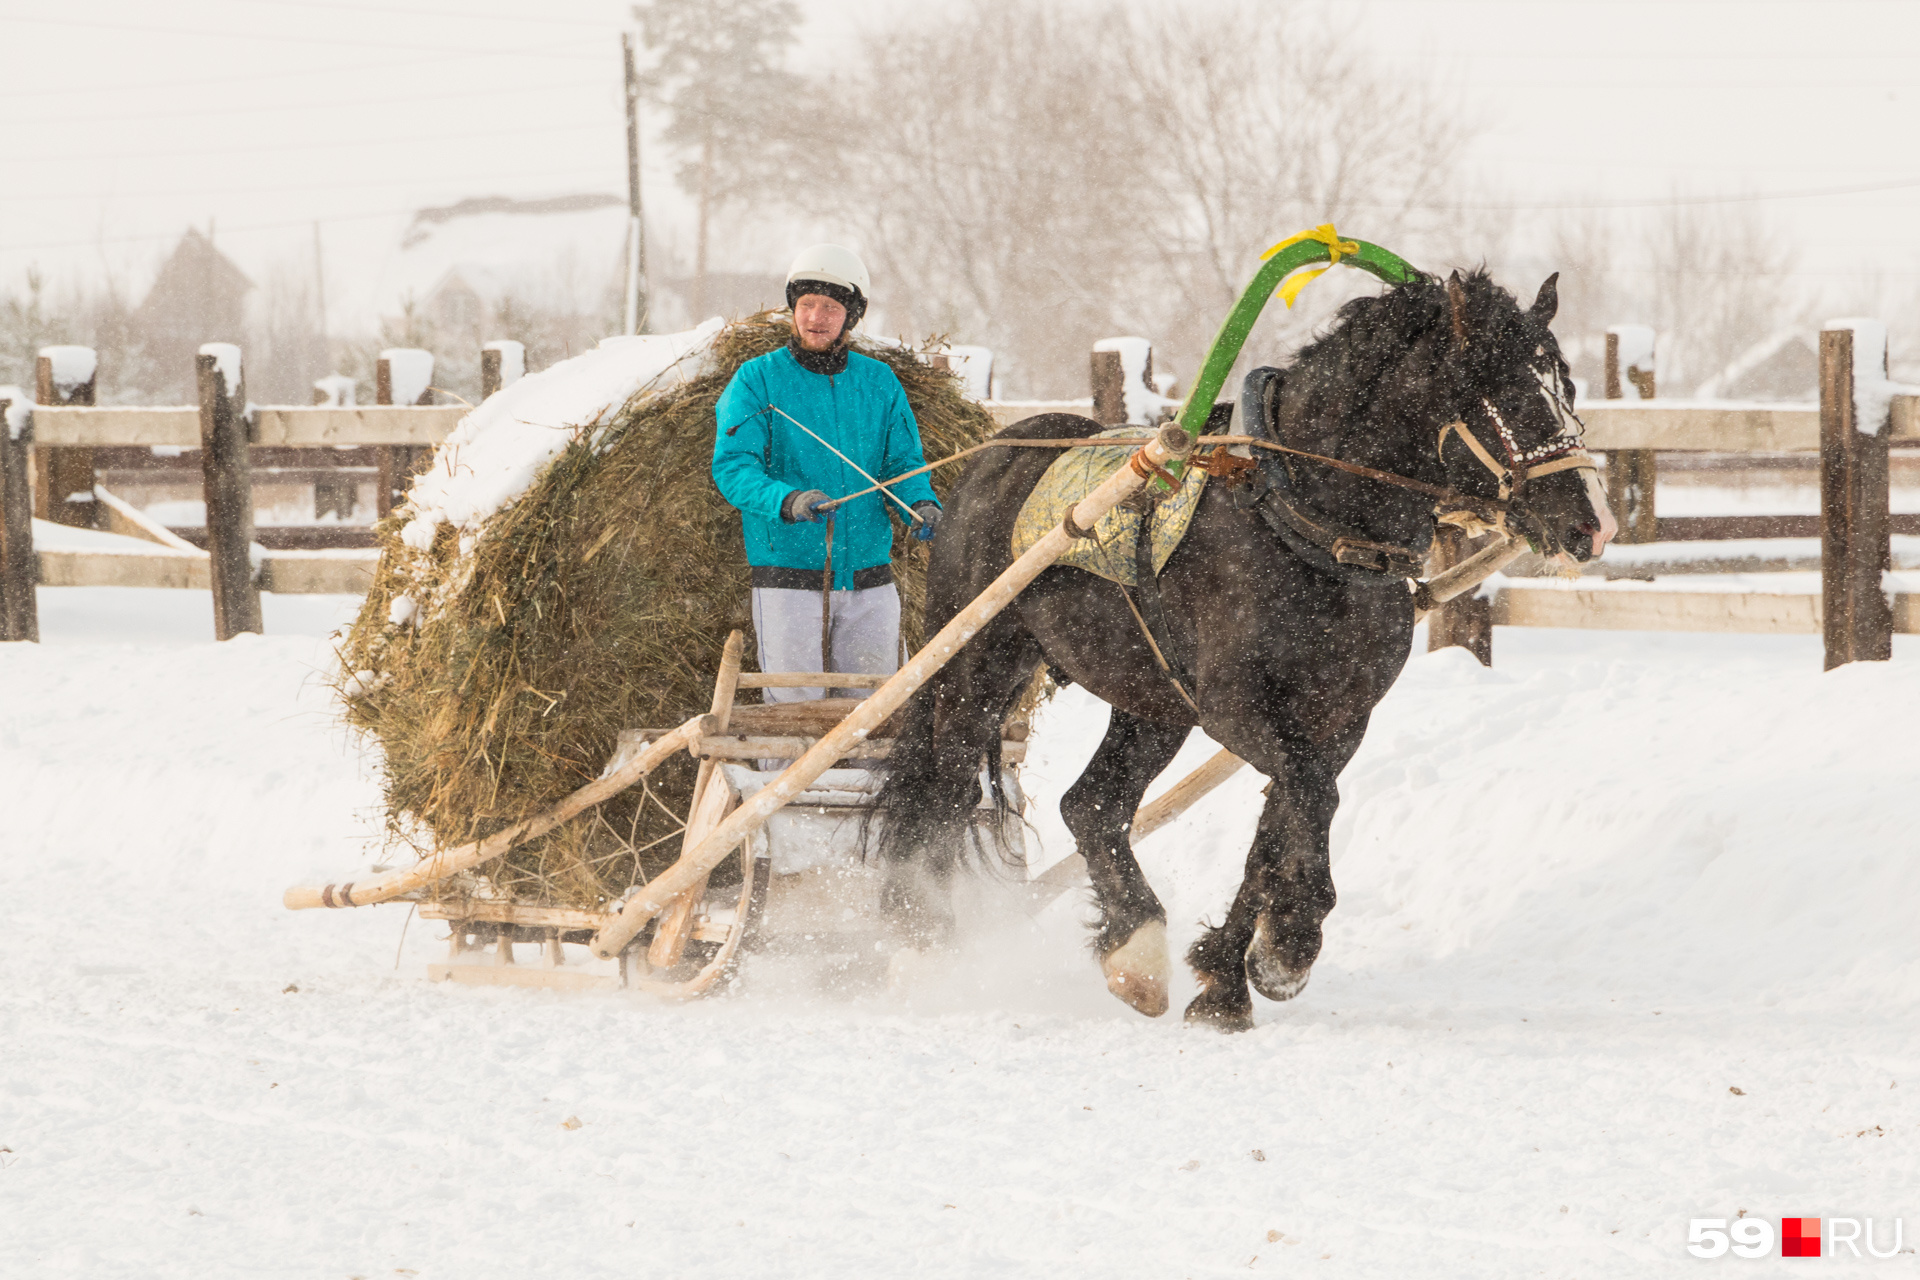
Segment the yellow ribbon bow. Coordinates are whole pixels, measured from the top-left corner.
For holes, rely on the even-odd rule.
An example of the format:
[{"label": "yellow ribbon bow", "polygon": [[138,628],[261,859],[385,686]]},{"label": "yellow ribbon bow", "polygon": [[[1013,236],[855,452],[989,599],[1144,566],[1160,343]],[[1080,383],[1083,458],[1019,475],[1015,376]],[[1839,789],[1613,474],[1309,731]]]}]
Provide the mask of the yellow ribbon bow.
[{"label": "yellow ribbon bow", "polygon": [[1276,292],[1290,310],[1299,292],[1309,283],[1339,262],[1342,255],[1358,255],[1359,247],[1355,241],[1340,239],[1332,222],[1297,234],[1274,245],[1260,256],[1263,262],[1292,245],[1309,240],[1321,242],[1328,247],[1329,259],[1327,265],[1300,269],[1289,273]]}]

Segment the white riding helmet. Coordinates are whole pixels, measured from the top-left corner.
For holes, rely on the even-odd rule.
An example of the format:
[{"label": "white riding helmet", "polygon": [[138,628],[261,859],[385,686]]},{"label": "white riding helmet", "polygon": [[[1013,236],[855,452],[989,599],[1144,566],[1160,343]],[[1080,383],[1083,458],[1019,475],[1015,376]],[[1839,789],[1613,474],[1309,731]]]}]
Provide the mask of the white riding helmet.
[{"label": "white riding helmet", "polygon": [[816,282],[828,287],[817,291],[842,303],[848,310],[847,330],[853,328],[866,310],[870,289],[869,273],[858,255],[845,247],[831,244],[818,244],[805,249],[794,259],[787,276],[786,296],[789,309],[804,293],[813,291],[795,287],[803,282]]}]

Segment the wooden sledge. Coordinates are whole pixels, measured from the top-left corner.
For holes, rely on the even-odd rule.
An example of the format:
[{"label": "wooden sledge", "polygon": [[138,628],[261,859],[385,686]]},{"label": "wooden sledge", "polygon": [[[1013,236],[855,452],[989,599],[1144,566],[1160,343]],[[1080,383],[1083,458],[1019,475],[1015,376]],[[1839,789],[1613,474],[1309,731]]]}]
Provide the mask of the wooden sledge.
[{"label": "wooden sledge", "polygon": [[[729,636],[709,713],[667,730],[643,729],[626,734],[605,775],[549,809],[489,837],[361,882],[289,889],[284,901],[290,909],[360,906],[387,900],[422,900],[424,887],[499,856],[621,791],[683,749],[702,760],[679,857],[664,873],[630,891],[615,910],[575,912],[515,903],[441,900],[431,903],[431,917],[449,921],[455,958],[491,941],[494,963],[435,965],[433,976],[450,980],[514,985],[639,987],[673,999],[699,996],[730,971],[765,907],[772,868],[765,829],[788,807],[828,809],[827,795],[815,789],[825,773],[843,764],[883,758],[892,745],[886,726],[904,703],[1027,585],[1119,502],[1185,459],[1198,432],[1165,426],[1068,513],[1060,526],[1036,542],[891,677],[821,673],[742,674],[740,633]],[[1193,775],[1139,810],[1136,836],[1176,815],[1236,772],[1242,762],[1222,751]],[[873,688],[866,699],[735,707],[737,689],[753,687]],[[1490,549],[1425,586],[1419,605],[1429,608],[1492,572],[1507,548]],[[752,779],[750,795],[722,763],[734,759],[792,759],[782,773]],[[1076,856],[1039,878],[1036,898],[1056,896],[1085,873]],[[710,873],[735,854],[741,858],[740,884],[717,902],[709,892]],[[612,969],[594,973],[566,963],[566,944],[584,940],[593,958]],[[513,962],[515,944],[542,942],[547,963],[523,968]],[[1025,731],[1016,726],[1002,742],[1003,762],[1016,764],[1025,757]]]},{"label": "wooden sledge", "polygon": [[[633,734],[602,777],[551,808],[491,836],[360,882],[288,889],[283,901],[291,909],[351,907],[404,898],[421,899],[424,887],[499,856],[631,785],[682,749],[702,760],[679,858],[665,873],[631,891],[616,912],[554,921],[521,904],[474,902],[444,913],[461,954],[475,938],[494,942],[494,976],[480,981],[549,985],[594,985],[564,963],[568,934],[588,934],[591,955],[615,967],[598,985],[631,985],[680,999],[704,993],[731,967],[764,899],[755,838],[778,812],[805,799],[822,774],[844,762],[876,759],[890,744],[882,731],[895,712],[1028,584],[1118,503],[1189,454],[1196,433],[1165,426],[1066,514],[1061,526],[1035,543],[904,665],[816,738],[801,712],[755,708],[744,712],[764,719],[735,723],[734,695],[740,687],[858,687],[870,683],[840,674],[781,673],[753,678],[740,674],[740,634],[729,637],[710,712],[660,734]],[[793,758],[785,770],[744,798],[717,763],[724,753],[763,759]],[[709,876],[724,860],[738,853],[743,873],[729,920],[707,906]],[[513,945],[537,939],[544,942],[549,964],[503,980],[498,971],[515,970]],[[686,952],[702,933],[715,941],[700,967],[687,974]],[[647,973],[635,975],[632,955],[645,927],[659,917],[645,943]],[[450,963],[436,968],[436,976],[465,981],[472,966]],[[1003,758],[1024,757],[1025,734],[1003,741]]]},{"label": "wooden sledge", "polygon": [[[424,883],[382,900],[415,902],[421,917],[449,924],[449,958],[428,966],[428,979],[466,984],[585,990],[638,989],[673,1000],[703,996],[734,970],[742,946],[761,924],[775,876],[772,841],[763,838],[742,844],[739,887],[711,893],[705,880],[684,893],[657,919],[649,935],[637,938],[608,963],[582,962],[566,948],[587,942],[616,919],[616,912],[474,898],[426,898]],[[741,673],[743,635],[735,630],[726,643],[709,714],[674,729],[639,728],[623,732],[606,778],[637,777],[662,763],[661,744],[701,758],[683,844],[695,843],[737,807],[743,792],[758,792],[771,778],[727,761],[797,758],[857,706],[857,698],[830,698],[792,703],[734,705],[739,688],[874,688],[886,677],[827,673]],[[857,811],[870,805],[872,787],[864,770],[847,770],[800,794],[787,808],[834,818],[817,825],[846,828],[832,834],[846,859],[857,863]],[[1024,760],[1028,726],[1009,724],[1001,749],[1008,764]],[[355,906],[373,900],[368,881],[317,891]],[[859,760],[883,759],[892,747],[891,737],[869,739],[859,747]],[[289,891],[288,905],[306,905],[315,891]],[[538,818],[525,825],[524,840],[552,826]],[[537,947],[538,963],[521,963],[527,944]]]}]

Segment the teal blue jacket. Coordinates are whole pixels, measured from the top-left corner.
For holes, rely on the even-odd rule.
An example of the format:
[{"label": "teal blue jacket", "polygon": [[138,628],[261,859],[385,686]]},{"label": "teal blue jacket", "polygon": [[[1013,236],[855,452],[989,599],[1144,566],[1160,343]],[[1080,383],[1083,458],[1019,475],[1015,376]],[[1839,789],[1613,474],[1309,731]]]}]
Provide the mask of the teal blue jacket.
[{"label": "teal blue jacket", "polygon": [[[925,465],[919,431],[901,385],[885,362],[849,352],[845,371],[831,376],[803,369],[787,347],[743,364],[718,400],[712,478],[725,499],[741,512],[746,554],[751,566],[824,570],[826,522],[783,522],[780,506],[795,490],[819,489],[836,498],[868,488],[871,482],[796,425],[794,419],[832,444],[879,481]],[[892,563],[893,531],[889,511],[905,519],[898,507],[876,491],[847,503],[834,512],[834,590],[852,590],[855,572]],[[891,487],[907,505],[936,500],[928,476],[921,475]]]}]

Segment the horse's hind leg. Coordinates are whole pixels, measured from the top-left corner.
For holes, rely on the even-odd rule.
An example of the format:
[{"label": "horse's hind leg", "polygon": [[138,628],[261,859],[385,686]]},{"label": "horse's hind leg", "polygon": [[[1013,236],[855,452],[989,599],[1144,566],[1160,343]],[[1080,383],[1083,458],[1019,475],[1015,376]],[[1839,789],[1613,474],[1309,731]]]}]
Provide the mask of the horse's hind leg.
[{"label": "horse's hind leg", "polygon": [[[877,849],[882,869],[881,908],[903,940],[918,948],[950,943],[955,927],[951,901],[951,876],[966,848],[982,831],[976,819],[983,758],[994,753],[1005,715],[1017,701],[1040,656],[1038,647],[1013,619],[996,618],[920,691],[906,708],[885,783],[875,805],[883,817]],[[982,845],[997,845],[1001,823],[988,824]],[[1009,859],[1018,855],[1004,845],[996,850]]]},{"label": "horse's hind leg", "polygon": [[1061,799],[1061,814],[1087,864],[1100,916],[1093,941],[1110,992],[1146,1015],[1159,1016],[1167,1010],[1169,968],[1164,909],[1144,877],[1130,843],[1129,830],[1134,813],[1152,780],[1169,765],[1188,735],[1188,727],[1146,721],[1115,708],[1105,738],[1085,772]]}]

